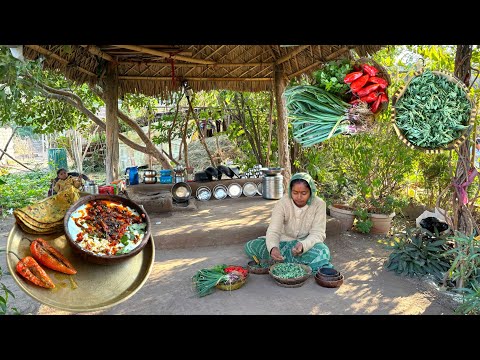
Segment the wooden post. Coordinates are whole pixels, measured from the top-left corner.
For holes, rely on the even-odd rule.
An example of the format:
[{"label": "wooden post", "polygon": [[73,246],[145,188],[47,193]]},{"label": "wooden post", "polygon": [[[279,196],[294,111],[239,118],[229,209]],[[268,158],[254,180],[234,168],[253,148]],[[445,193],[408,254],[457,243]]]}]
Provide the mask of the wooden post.
[{"label": "wooden post", "polygon": [[274,83],[277,112],[278,130],[278,142],[280,167],[284,168],[283,174],[284,178],[284,186],[285,192],[288,188],[291,176],[291,172],[290,159],[288,145],[288,123],[286,115],[286,108],[285,101],[283,94],[286,86],[286,82],[283,71],[280,65],[275,65],[275,81]]},{"label": "wooden post", "polygon": [[119,126],[117,117],[118,105],[118,75],[116,66],[112,63],[108,63],[106,72],[104,94],[105,92],[106,118],[106,182],[107,184],[116,179],[118,179],[119,173],[118,169],[119,161],[119,144],[118,140],[119,130]]}]

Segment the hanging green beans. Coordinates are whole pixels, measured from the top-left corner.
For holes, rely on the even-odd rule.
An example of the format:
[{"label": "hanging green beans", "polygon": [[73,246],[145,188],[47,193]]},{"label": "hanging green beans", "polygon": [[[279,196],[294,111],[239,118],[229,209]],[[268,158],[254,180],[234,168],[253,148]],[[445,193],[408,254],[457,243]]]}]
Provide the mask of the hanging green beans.
[{"label": "hanging green beans", "polygon": [[358,131],[357,125],[363,125],[372,120],[372,113],[367,107],[365,103],[361,103],[357,106],[353,106],[343,101],[339,98],[315,86],[309,85],[301,85],[289,88],[285,91],[286,105],[293,128],[293,134],[295,141],[306,147],[322,142],[334,136],[344,133],[354,133]]},{"label": "hanging green beans", "polygon": [[467,129],[472,106],[464,89],[445,77],[430,71],[426,71],[411,80],[402,96],[397,101],[395,107],[396,113],[395,117],[396,125],[403,131],[403,135],[414,145],[421,147],[434,149],[445,145],[460,137],[463,131]]}]

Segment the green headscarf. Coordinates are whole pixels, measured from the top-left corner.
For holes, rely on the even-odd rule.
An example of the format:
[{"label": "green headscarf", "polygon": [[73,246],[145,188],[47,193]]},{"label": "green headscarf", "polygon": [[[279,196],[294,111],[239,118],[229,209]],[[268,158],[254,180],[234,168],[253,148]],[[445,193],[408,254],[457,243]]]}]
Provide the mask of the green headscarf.
[{"label": "green headscarf", "polygon": [[316,187],[315,183],[313,179],[309,174],[304,172],[294,174],[291,178],[290,181],[288,188],[288,194],[291,199],[291,185],[292,181],[298,179],[302,179],[306,181],[309,185],[311,192],[311,194],[308,200],[307,199],[307,204],[310,205],[312,200],[316,195]]}]

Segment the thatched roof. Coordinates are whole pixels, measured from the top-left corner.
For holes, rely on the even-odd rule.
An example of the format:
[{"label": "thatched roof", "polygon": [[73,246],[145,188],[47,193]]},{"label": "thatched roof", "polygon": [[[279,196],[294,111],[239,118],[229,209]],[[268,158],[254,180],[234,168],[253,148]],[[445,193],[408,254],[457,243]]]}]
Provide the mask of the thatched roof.
[{"label": "thatched roof", "polygon": [[[187,80],[193,90],[229,89],[239,91],[263,91],[272,89],[275,65],[278,65],[289,79],[305,73],[310,73],[327,61],[351,56],[350,50],[355,50],[359,56],[371,55],[383,46],[351,45],[218,45],[24,45],[24,56],[30,59],[35,59],[41,55],[45,57],[44,66],[51,69],[58,69],[70,79],[80,83],[96,84],[101,82],[109,62],[118,63],[119,96],[125,93],[140,93],[164,97],[174,90],[178,90],[183,80]],[[175,78],[175,88],[171,79]]]}]

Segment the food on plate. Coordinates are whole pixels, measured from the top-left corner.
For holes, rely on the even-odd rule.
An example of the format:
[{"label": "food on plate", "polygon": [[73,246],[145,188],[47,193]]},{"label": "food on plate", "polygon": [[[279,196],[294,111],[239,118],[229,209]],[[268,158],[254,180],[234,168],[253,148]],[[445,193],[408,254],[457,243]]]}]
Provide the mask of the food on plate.
[{"label": "food on plate", "polygon": [[146,227],[145,214],[140,214],[135,210],[118,202],[107,200],[93,200],[78,208],[76,212],[72,214],[72,220],[79,229],[78,233],[73,236],[77,244],[85,250],[101,256],[125,254],[137,247],[141,242],[145,235]]},{"label": "food on plate", "polygon": [[16,266],[16,271],[22,276],[29,281],[39,286],[46,288],[55,288],[55,285],[51,279],[48,275],[40,266],[36,260],[32,256],[27,256],[21,259],[15,254],[19,260]]},{"label": "food on plate", "polygon": [[34,258],[43,265],[49,268],[63,273],[72,275],[77,273],[77,271],[69,261],[61,253],[42,238],[38,238],[31,242],[30,250]]}]

